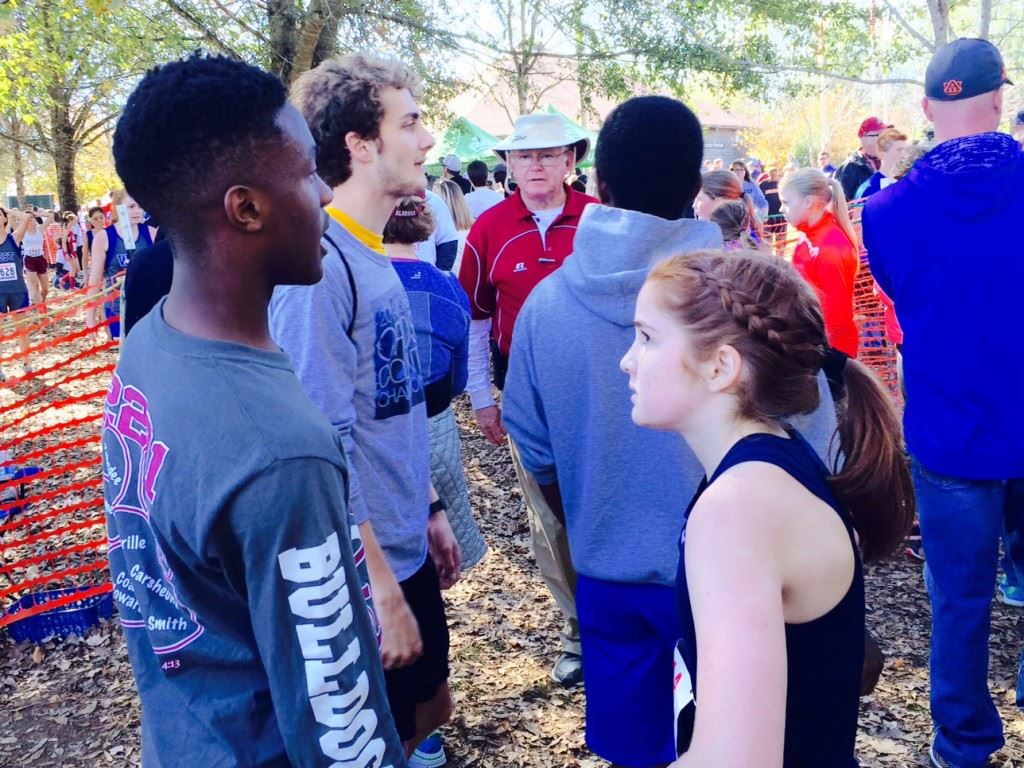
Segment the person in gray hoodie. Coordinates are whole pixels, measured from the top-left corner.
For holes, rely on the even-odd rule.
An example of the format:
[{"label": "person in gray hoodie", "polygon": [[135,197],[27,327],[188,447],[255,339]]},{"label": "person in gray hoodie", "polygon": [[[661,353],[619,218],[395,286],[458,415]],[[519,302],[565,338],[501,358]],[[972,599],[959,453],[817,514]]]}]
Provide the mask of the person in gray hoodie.
[{"label": "person in gray hoodie", "polygon": [[[595,159],[602,206],[589,206],[581,220],[570,259],[532,291],[516,323],[504,396],[505,426],[520,448],[524,467],[534,476],[554,509],[564,514],[573,563],[578,572],[578,602],[586,699],[586,741],[593,751],[616,766],[658,766],[675,760],[672,691],[674,645],[680,634],[673,595],[684,509],[705,473],[694,455],[677,435],[640,429],[631,422],[630,391],[619,370],[619,360],[632,343],[635,300],[651,266],[678,252],[722,247],[722,234],[715,223],[683,218],[701,187],[702,129],[696,116],[681,101],[646,95],[626,101],[612,112],[601,130]],[[822,405],[799,429],[823,456],[835,429],[834,402],[822,375]]]}]

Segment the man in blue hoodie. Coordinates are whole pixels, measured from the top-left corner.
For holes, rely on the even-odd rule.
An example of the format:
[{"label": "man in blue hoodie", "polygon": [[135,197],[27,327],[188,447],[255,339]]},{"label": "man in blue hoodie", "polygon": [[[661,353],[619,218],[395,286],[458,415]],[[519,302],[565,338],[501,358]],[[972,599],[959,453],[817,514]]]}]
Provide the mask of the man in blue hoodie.
[{"label": "man in blue hoodie", "polygon": [[1009,83],[999,50],[985,40],[959,39],[938,49],[926,70],[924,112],[934,123],[937,146],[915,164],[906,178],[869,199],[863,215],[863,231],[872,271],[880,287],[893,300],[904,332],[903,356],[907,403],[903,418],[927,563],[925,577],[932,607],[931,712],[936,730],[930,756],[934,766],[980,766],[1003,745],[1001,722],[988,688],[989,613],[995,580],[1000,536],[1005,526],[1012,536],[1020,532],[1024,508],[1024,360],[1015,342],[1024,265],[1006,238],[1024,219],[1024,153],[1011,136],[997,131],[1002,117],[1002,86]]},{"label": "man in blue hoodie", "polygon": [[[609,116],[600,133],[595,164],[603,206],[589,206],[582,216],[570,259],[531,292],[516,322],[504,395],[505,425],[518,446],[524,467],[535,478],[553,509],[564,514],[573,564],[578,572],[577,595],[586,697],[586,739],[593,752],[619,766],[656,766],[673,762],[672,651],[679,636],[674,589],[683,512],[704,474],[697,459],[677,435],[642,429],[632,424],[629,389],[617,365],[634,338],[633,320],[636,297],[652,265],[680,251],[722,247],[721,230],[713,223],[682,218],[701,187],[702,130],[697,118],[681,101],[647,95],[626,101]],[[802,431],[823,452],[835,424],[832,400],[822,377],[823,405]]]}]

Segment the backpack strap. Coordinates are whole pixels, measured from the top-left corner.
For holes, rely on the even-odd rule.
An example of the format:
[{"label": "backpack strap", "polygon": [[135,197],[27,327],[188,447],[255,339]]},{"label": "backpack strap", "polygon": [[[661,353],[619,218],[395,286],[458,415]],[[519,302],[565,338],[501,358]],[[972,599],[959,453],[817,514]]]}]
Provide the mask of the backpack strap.
[{"label": "backpack strap", "polygon": [[343,252],[330,236],[325,232],[323,236],[331,246],[337,253],[345,270],[352,298],[352,315],[346,329],[346,334],[350,339],[354,341],[353,332],[358,310],[358,297],[355,279],[350,266]]}]

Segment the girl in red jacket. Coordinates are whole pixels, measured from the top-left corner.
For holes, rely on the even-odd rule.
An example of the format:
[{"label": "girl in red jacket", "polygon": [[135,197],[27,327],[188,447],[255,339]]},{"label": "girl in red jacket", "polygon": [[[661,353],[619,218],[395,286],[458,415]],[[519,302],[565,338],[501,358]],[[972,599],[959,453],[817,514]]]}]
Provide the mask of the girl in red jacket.
[{"label": "girl in red jacket", "polygon": [[857,357],[859,337],[853,310],[854,285],[859,265],[857,238],[850,220],[844,194],[840,183],[816,169],[801,169],[785,175],[780,187],[781,210],[788,222],[800,231],[801,235],[793,255],[793,264],[804,278],[813,286],[819,297],[824,315],[827,338],[832,347],[852,357]]}]

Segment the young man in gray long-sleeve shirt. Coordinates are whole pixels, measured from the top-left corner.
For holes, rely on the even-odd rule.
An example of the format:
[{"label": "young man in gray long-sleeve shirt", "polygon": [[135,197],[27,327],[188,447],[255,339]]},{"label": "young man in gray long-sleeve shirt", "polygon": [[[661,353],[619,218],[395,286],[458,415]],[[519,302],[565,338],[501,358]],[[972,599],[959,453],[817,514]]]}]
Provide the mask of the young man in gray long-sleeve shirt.
[{"label": "young man in gray long-sleeve shirt", "polygon": [[[351,473],[350,502],[365,545],[373,595],[382,626],[382,653],[390,703],[399,733],[409,752],[451,716],[452,703],[448,688],[448,630],[440,591],[459,579],[459,550],[443,508],[430,484],[429,441],[418,350],[407,296],[383,248],[382,233],[400,197],[423,192],[423,164],[434,139],[420,123],[417,76],[398,62],[357,54],[325,62],[303,76],[294,84],[291,99],[303,114],[318,144],[317,168],[333,189],[323,279],[315,285],[282,288],[275,292],[270,311],[272,335],[291,358],[305,390],[334,426],[344,444]],[[432,739],[431,765],[444,758],[438,741]]]}]

